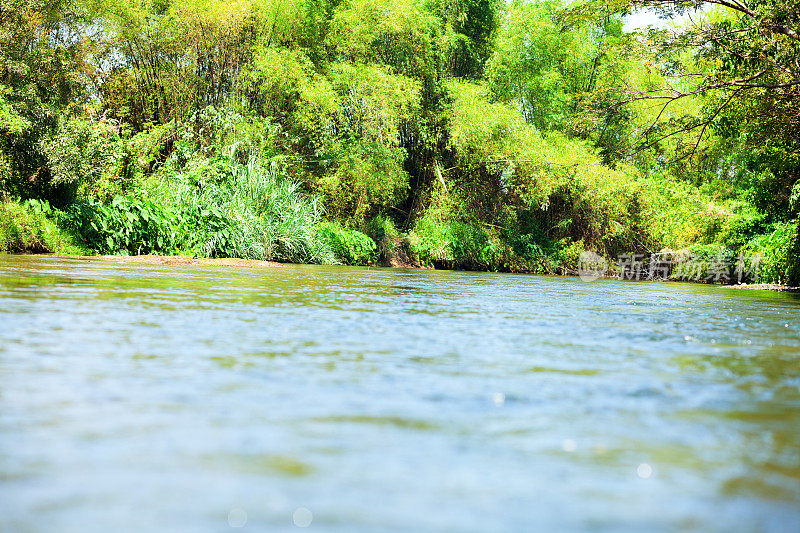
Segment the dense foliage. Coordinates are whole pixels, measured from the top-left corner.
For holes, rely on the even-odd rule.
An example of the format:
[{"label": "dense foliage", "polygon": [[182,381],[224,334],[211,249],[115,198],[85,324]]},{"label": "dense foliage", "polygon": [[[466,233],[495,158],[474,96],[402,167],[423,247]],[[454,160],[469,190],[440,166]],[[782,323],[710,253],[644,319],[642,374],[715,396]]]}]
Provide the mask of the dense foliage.
[{"label": "dense foliage", "polygon": [[[800,284],[800,184],[800,7],[795,0],[714,1],[628,0],[597,2],[462,0],[0,0],[0,248],[11,251],[88,251],[119,254],[184,254],[352,264],[391,264],[554,273],[575,271],[580,250],[592,250],[614,262],[621,254],[710,249],[763,258],[760,281]],[[691,22],[626,32],[623,16],[643,6],[666,16],[694,12]]]}]

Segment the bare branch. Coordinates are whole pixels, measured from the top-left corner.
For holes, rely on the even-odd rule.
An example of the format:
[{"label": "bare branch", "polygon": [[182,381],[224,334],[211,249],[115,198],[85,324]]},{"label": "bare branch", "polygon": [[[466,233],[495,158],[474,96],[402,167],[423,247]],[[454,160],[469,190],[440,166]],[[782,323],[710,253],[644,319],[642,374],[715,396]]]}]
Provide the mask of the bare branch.
[{"label": "bare branch", "polygon": [[[701,0],[701,3],[720,5],[736,11],[754,19],[772,32],[784,35],[794,39],[800,40],[800,35],[794,30],[784,25],[779,24],[775,24],[770,21],[762,19],[758,13],[750,8],[745,3],[734,0]],[[633,4],[647,5],[651,6],[656,5],[672,4],[675,5],[678,3],[674,0],[634,0]]]},{"label": "bare branch", "polygon": [[731,93],[724,103],[717,107],[713,115],[703,123],[702,128],[692,149],[681,157],[670,162],[674,164],[695,154],[704,135],[707,128],[717,117],[721,112],[732,100],[743,88],[738,88]]},{"label": "bare branch", "polygon": [[714,90],[719,89],[734,87],[745,89],[760,88],[773,89],[788,88],[796,86],[800,86],[800,80],[795,80],[783,83],[761,83],[752,81],[769,72],[769,69],[764,69],[747,78],[736,80],[732,80],[704,85],[692,91],[684,92],[675,92],[670,95],[654,95],[641,93],[637,96],[632,97],[613,104],[610,109],[615,109],[632,102],[644,100],[669,100],[668,104],[676,100]]}]

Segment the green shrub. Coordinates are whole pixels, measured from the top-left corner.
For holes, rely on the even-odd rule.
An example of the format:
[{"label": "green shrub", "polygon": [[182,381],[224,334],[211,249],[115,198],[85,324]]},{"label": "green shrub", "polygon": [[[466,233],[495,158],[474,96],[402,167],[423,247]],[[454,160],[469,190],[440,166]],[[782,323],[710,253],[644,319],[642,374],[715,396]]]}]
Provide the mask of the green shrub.
[{"label": "green shrub", "polygon": [[357,144],[344,144],[337,146],[335,170],[324,175],[316,183],[316,188],[325,199],[329,212],[338,218],[358,224],[375,211],[398,205],[409,188],[409,178],[402,165],[405,152],[400,148],[373,143],[362,142]]},{"label": "green shrub", "polygon": [[455,221],[447,223],[424,217],[417,220],[412,231],[409,235],[409,241],[412,253],[418,261],[425,265],[447,268],[455,268],[471,270],[480,269],[498,270],[501,260],[500,246],[480,227]]},{"label": "green shrub", "polygon": [[175,138],[176,124],[173,120],[169,122],[152,127],[133,136],[127,143],[128,149],[133,156],[135,165],[138,172],[150,172],[156,169],[162,157],[166,155],[170,146],[170,141]]},{"label": "green shrub", "polygon": [[107,205],[93,199],[75,203],[62,212],[56,212],[62,225],[78,235],[85,246],[98,253],[122,255],[184,253],[210,257],[238,257],[251,259],[317,263],[334,262],[334,257],[327,243],[317,235],[316,227],[321,209],[317,201],[303,195],[296,183],[282,176],[275,165],[268,167],[256,157],[251,157],[245,166],[224,157],[194,160],[181,174],[163,170],[130,194],[117,196]]},{"label": "green shrub", "polygon": [[50,252],[70,254],[79,254],[85,251],[74,244],[73,238],[57,226],[47,215],[50,210],[49,205],[43,202],[34,201],[24,204],[3,200],[0,204],[0,251],[14,253],[46,253]]},{"label": "green shrub", "polygon": [[61,222],[81,237],[84,245],[97,252],[104,254],[135,255],[157,253],[170,253],[174,251],[175,236],[171,226],[169,213],[160,204],[117,195],[110,205],[104,205],[94,200],[73,204],[60,215]]},{"label": "green shrub", "polygon": [[51,197],[61,205],[66,205],[74,199],[79,188],[92,188],[97,180],[112,181],[119,178],[122,172],[126,155],[124,144],[113,124],[103,120],[71,119],[61,123],[53,134],[40,141],[39,147],[45,158],[50,177],[50,183],[54,188]]},{"label": "green shrub", "polygon": [[787,283],[795,287],[800,286],[800,224],[798,224],[798,229],[792,248],[789,253],[789,265],[787,273],[788,276]]},{"label": "green shrub", "polygon": [[571,243],[563,243],[556,255],[560,265],[564,273],[575,274],[578,272],[580,254],[586,250],[583,240],[579,240]]},{"label": "green shrub", "polygon": [[416,221],[413,229],[409,234],[410,251],[421,264],[428,266],[448,266],[454,261],[448,225],[429,218],[421,218]]},{"label": "green shrub", "polygon": [[745,204],[738,204],[734,206],[732,215],[723,226],[718,237],[719,242],[738,248],[745,245],[758,235],[768,232],[767,215],[755,209],[753,206]]},{"label": "green shrub", "polygon": [[451,244],[456,267],[474,270],[480,270],[484,269],[497,270],[498,246],[483,229],[477,226],[456,222],[450,222]]},{"label": "green shrub", "polygon": [[362,228],[363,232],[371,238],[377,245],[377,252],[378,258],[382,261],[388,261],[396,251],[397,247],[401,244],[401,235],[394,223],[391,219],[382,215],[379,215],[366,222]]},{"label": "green shrub", "polygon": [[762,255],[758,273],[758,282],[765,283],[787,284],[793,281],[793,269],[797,268],[797,256],[795,252],[795,242],[798,232],[797,221],[773,224],[771,232],[756,237],[744,248],[749,252]]},{"label": "green shrub", "polygon": [[365,265],[372,264],[376,258],[376,243],[364,233],[353,230],[349,230],[334,222],[323,222],[317,226],[317,235],[319,239],[328,245],[339,262],[350,265]]}]

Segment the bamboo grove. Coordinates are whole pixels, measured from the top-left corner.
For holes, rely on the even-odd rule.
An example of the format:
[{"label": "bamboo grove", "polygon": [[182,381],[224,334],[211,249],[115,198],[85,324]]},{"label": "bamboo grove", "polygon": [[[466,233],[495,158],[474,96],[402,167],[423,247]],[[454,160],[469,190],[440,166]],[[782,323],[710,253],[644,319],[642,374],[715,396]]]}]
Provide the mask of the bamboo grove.
[{"label": "bamboo grove", "polygon": [[[580,251],[590,249],[613,262],[619,254],[685,250],[699,256],[745,253],[763,258],[758,282],[800,284],[798,221],[800,195],[800,8],[795,0],[689,0],[541,1],[457,0],[0,0],[0,249],[16,252],[191,254],[319,263],[382,264],[555,273],[574,272]],[[663,22],[647,29],[625,28],[625,16],[639,8],[661,15]]]}]

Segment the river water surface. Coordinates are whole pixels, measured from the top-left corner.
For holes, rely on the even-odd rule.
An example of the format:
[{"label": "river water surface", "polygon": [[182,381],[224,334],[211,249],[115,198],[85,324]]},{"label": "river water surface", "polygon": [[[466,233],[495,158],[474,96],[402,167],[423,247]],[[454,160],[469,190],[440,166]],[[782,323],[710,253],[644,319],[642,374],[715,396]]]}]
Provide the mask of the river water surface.
[{"label": "river water surface", "polygon": [[251,268],[122,264],[94,260],[0,255],[0,530],[14,532],[205,531],[311,529],[337,531],[800,531],[800,301],[796,296],[689,284],[599,281],[485,273],[294,266]]}]

